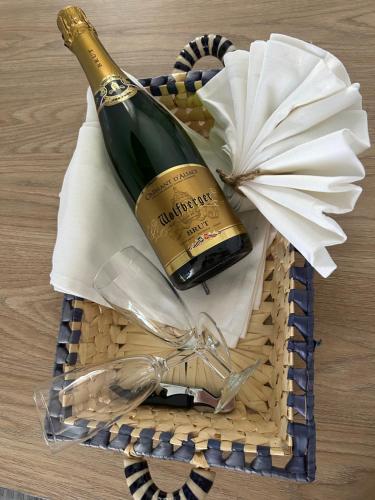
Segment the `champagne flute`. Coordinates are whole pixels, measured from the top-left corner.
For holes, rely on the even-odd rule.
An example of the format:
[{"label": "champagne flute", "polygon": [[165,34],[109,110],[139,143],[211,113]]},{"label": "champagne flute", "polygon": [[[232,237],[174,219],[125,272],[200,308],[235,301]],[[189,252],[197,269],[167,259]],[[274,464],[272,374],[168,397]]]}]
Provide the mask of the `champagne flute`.
[{"label": "champagne flute", "polygon": [[242,371],[238,372],[232,370],[229,351],[223,336],[213,320],[209,315],[203,312],[199,314],[198,319],[195,323],[180,295],[154,264],[133,246],[129,246],[114,254],[99,270],[94,279],[94,288],[108,304],[129,319],[138,323],[146,330],[172,345],[181,353],[188,351],[197,354],[222,380],[222,387],[219,402],[214,413],[222,411],[235,396],[243,384],[253,373],[259,365],[259,360]]},{"label": "champagne flute", "polygon": [[[99,431],[110,429],[122,416],[135,408],[140,404],[157,389],[162,378],[168,370],[189,359],[194,353],[176,351],[166,358],[145,355],[128,357],[101,364],[77,368],[55,377],[34,391],[34,398],[42,428],[43,436],[51,451],[57,452],[73,444],[82,442],[94,437]],[[91,422],[95,421],[95,425],[74,425],[75,421],[83,419]]]}]

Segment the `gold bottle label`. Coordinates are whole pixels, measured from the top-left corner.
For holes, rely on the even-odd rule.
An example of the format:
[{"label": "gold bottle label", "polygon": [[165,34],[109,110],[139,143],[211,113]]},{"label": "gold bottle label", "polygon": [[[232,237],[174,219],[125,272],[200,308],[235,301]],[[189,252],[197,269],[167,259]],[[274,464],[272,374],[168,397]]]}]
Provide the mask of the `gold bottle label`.
[{"label": "gold bottle label", "polygon": [[234,213],[216,181],[207,167],[197,164],[185,164],[170,168],[157,176],[144,188],[138,198],[135,210],[136,216],[168,274],[172,274],[190,260],[227,239],[246,232],[244,227]]},{"label": "gold bottle label", "polygon": [[124,101],[134,96],[138,90],[137,86],[135,85],[123,75],[109,75],[103,79],[97,91],[94,96],[95,101],[98,112],[102,109],[103,106],[112,106]]}]

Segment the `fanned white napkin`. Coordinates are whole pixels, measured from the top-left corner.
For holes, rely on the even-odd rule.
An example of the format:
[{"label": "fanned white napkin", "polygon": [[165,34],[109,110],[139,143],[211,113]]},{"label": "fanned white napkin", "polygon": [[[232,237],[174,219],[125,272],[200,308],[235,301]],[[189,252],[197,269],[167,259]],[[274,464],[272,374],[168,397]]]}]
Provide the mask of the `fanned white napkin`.
[{"label": "fanned white napkin", "polygon": [[[91,91],[87,93],[88,105],[86,119],[79,132],[76,148],[65,176],[60,196],[57,238],[53,255],[53,266],[51,274],[51,283],[55,290],[76,295],[105,304],[92,287],[94,276],[101,265],[116,252],[127,245],[133,245],[147,256],[162,271],[161,265],[118,187],[111,162],[106,151]],[[244,335],[252,308],[259,307],[263,279],[262,272],[267,248],[273,237],[270,224],[266,220],[257,210],[240,214],[242,219],[250,234],[254,248],[250,255],[207,282],[211,292],[207,297],[200,286],[180,293],[194,316],[203,310],[211,315],[217,323],[230,347],[235,347],[239,338]],[[192,137],[207,163],[213,171],[217,168],[226,168],[226,155],[214,150],[205,139],[195,132],[189,131]]]},{"label": "fanned white napkin", "polygon": [[256,206],[278,231],[282,234],[297,248],[322,276],[327,277],[336,267],[326,248],[345,241],[346,235],[339,225],[325,214],[341,214],[353,210],[362,188],[352,183],[364,178],[365,172],[357,156],[370,146],[366,112],[362,110],[362,102],[358,84],[352,84],[342,63],[330,53],[306,42],[282,35],[272,34],[268,41],[254,41],[248,51],[239,50],[227,54],[224,58],[225,68],[197,93],[215,119],[215,125],[209,138],[228,155],[234,168],[226,172],[236,175],[259,171],[253,180],[244,180],[239,187],[246,199],[231,190],[232,204],[243,207]]}]

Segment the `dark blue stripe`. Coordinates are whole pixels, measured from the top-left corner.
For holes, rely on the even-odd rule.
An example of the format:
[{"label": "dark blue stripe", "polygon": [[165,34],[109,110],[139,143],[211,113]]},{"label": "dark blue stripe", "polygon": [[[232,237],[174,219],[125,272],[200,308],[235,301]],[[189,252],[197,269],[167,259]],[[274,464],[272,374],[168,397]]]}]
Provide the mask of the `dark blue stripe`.
[{"label": "dark blue stripe", "polygon": [[190,477],[195,484],[201,488],[204,492],[208,493],[212,485],[212,481],[201,475],[193,470],[191,471]]},{"label": "dark blue stripe", "polygon": [[56,377],[60,376],[64,373],[62,365],[63,364],[57,363],[56,362],[55,367],[53,374],[55,378]]},{"label": "dark blue stripe", "polygon": [[304,285],[309,288],[312,284],[312,282],[314,271],[312,267],[310,266],[306,266],[306,265],[302,267],[294,266],[290,268],[290,277],[291,277],[297,280]]},{"label": "dark blue stripe", "polygon": [[217,57],[221,60],[225,54],[227,50],[231,45],[232,47],[232,43],[230,40],[226,40],[221,46],[218,52],[218,53]]},{"label": "dark blue stripe", "polygon": [[152,79],[153,78],[142,78],[144,79],[139,79],[140,82],[142,86],[147,87],[149,87],[150,83]]},{"label": "dark blue stripe", "polygon": [[[157,490],[158,489],[154,482],[152,483],[146,491],[141,498],[141,500],[151,500],[153,496]],[[159,494],[158,497],[160,498]]]},{"label": "dark blue stripe", "polygon": [[186,484],[182,487],[182,490],[187,500],[199,500]]},{"label": "dark blue stripe", "polygon": [[220,35],[216,35],[213,41],[212,48],[212,54],[213,56],[217,56],[218,50],[218,48],[222,39],[222,36]]},{"label": "dark blue stripe", "polygon": [[202,56],[197,45],[195,41],[191,41],[189,44],[189,45],[197,57],[197,58],[201,58]]},{"label": "dark blue stripe", "polygon": [[204,49],[205,55],[209,55],[209,49],[208,45],[209,43],[209,39],[207,34],[205,34],[201,39],[202,45]]},{"label": "dark blue stripe", "polygon": [[202,71],[191,71],[186,75],[185,82],[185,87],[188,92],[192,92],[194,93],[196,91],[195,86],[195,82],[201,80],[202,75]]},{"label": "dark blue stripe", "polygon": [[106,449],[108,445],[110,436],[110,432],[104,429],[101,429],[90,441],[90,445],[97,448]]},{"label": "dark blue stripe", "polygon": [[206,70],[202,72],[202,84],[203,86],[212,78],[217,74],[218,74],[220,70],[218,69],[213,69],[209,70]]},{"label": "dark blue stripe", "polygon": [[[50,398],[48,404],[48,410],[51,416],[57,418],[59,418],[64,415],[64,409],[61,404],[60,400],[56,397],[55,398],[53,393],[57,393],[59,391],[51,391],[50,394]],[[70,414],[71,412],[71,407],[67,407],[65,408],[70,408]],[[67,417],[72,415],[67,414]]]},{"label": "dark blue stripe", "polygon": [[87,427],[87,426],[89,422],[89,420],[85,419],[79,419],[74,422],[75,427],[76,426],[81,427]]},{"label": "dark blue stripe", "polygon": [[83,314],[83,310],[78,308],[74,308],[72,314],[72,321],[76,322],[80,322],[82,319]]},{"label": "dark blue stripe", "polygon": [[64,418],[65,420],[73,415],[73,410],[72,406],[68,406],[66,407],[62,407],[62,411],[61,413]]},{"label": "dark blue stripe", "polygon": [[148,472],[147,472],[135,481],[133,482],[129,488],[131,495],[134,495],[134,493],[151,479],[150,473]]},{"label": "dark blue stripe", "polygon": [[69,353],[67,357],[65,362],[68,364],[75,365],[77,361],[78,354],[76,353]]},{"label": "dark blue stripe", "polygon": [[160,86],[165,85],[167,84],[168,80],[168,76],[160,76],[152,79],[150,83],[150,90],[152,94],[153,95],[157,96],[161,96],[161,92],[159,88]]},{"label": "dark blue stripe", "polygon": [[126,466],[124,470],[125,475],[127,478],[131,476],[135,473],[138,472],[147,468],[147,462],[145,461],[140,461],[142,462],[137,462],[133,464]]},{"label": "dark blue stripe", "polygon": [[178,60],[175,64],[175,69],[178,69],[182,71],[187,72],[192,68],[188,66],[187,65],[182,63],[179,61]]},{"label": "dark blue stripe", "polygon": [[157,86],[159,86],[167,84],[168,78],[168,76],[163,75],[161,76],[155,77],[151,79],[150,85]]},{"label": "dark blue stripe", "polygon": [[124,450],[131,438],[128,434],[123,434],[119,432],[114,439],[111,440],[108,445],[108,448],[112,450]]},{"label": "dark blue stripe", "polygon": [[[309,352],[308,347],[305,341],[298,341],[290,339],[288,341],[287,348],[289,352],[294,352],[298,354],[305,362],[306,360]],[[311,348],[313,349],[313,345]]]},{"label": "dark blue stripe", "polygon": [[81,331],[79,330],[73,330],[71,333],[70,343],[73,344],[79,344],[81,333]]},{"label": "dark blue stripe", "polygon": [[187,51],[184,48],[180,53],[180,55],[184,58],[192,65],[194,65],[195,61],[191,54]]},{"label": "dark blue stripe", "polygon": [[309,290],[295,289],[290,289],[288,300],[289,302],[293,301],[307,314],[313,314],[313,296]]},{"label": "dark blue stripe", "polygon": [[173,76],[169,76],[167,84],[168,93],[171,94],[176,95],[178,92],[175,79]]},{"label": "dark blue stripe", "polygon": [[308,374],[306,369],[304,368],[299,368],[289,367],[288,371],[287,378],[295,381],[301,389],[302,389],[306,392],[307,388],[307,384]]},{"label": "dark blue stripe", "polygon": [[71,301],[67,300],[64,300],[63,304],[62,317],[61,319],[63,322],[67,322],[72,321],[73,317],[73,307]]},{"label": "dark blue stripe", "polygon": [[58,345],[56,352],[56,364],[65,364],[68,355],[68,351],[62,344]]},{"label": "dark blue stripe", "polygon": [[257,455],[250,465],[251,470],[253,470],[257,472],[262,473],[270,472],[272,469],[272,458],[270,452],[270,448],[267,446],[262,446],[258,445],[257,448]]},{"label": "dark blue stripe", "polygon": [[[287,405],[293,408],[299,413],[305,417],[306,417],[307,401],[307,395],[305,394],[300,395],[289,392],[287,401]],[[309,402],[310,404],[314,402],[312,398]],[[312,394],[310,397],[313,398]]]},{"label": "dark blue stripe", "polygon": [[64,344],[69,343],[71,335],[71,329],[68,322],[62,322],[60,328],[58,338],[58,342],[62,344]]},{"label": "dark blue stripe", "polygon": [[294,313],[290,313],[288,319],[288,326],[292,326],[296,327],[306,340],[307,341],[313,337],[314,322],[314,318],[312,315],[308,316],[304,316],[298,315]]}]

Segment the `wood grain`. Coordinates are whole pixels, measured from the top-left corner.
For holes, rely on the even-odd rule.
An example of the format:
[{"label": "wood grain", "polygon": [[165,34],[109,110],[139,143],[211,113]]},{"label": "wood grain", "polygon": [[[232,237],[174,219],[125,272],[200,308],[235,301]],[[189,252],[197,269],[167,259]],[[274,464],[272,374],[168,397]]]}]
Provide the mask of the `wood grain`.
[{"label": "wood grain", "polygon": [[[59,190],[85,110],[86,83],[75,59],[63,46],[55,24],[56,13],[64,4],[56,0],[45,2],[0,0],[0,6],[0,239],[1,276],[0,281],[0,485],[53,499],[109,500],[129,497],[122,475],[122,457],[110,452],[77,448],[59,456],[50,456],[42,443],[31,397],[33,387],[51,374],[61,299],[48,285],[55,234]],[[375,484],[375,322],[373,285],[375,278],[374,156],[371,150],[363,159],[368,171],[363,194],[354,212],[339,219],[349,237],[347,243],[331,250],[340,269],[328,280],[316,279],[316,336],[324,341],[316,356],[316,402],[318,479],[312,486],[219,471],[210,498],[218,500],[258,498],[271,500],[298,499],[373,499]],[[80,4],[97,27],[103,41],[118,62],[138,77],[169,73],[180,48],[190,39],[207,32],[226,34],[239,48],[247,48],[251,39],[266,39],[271,32],[285,33],[313,42],[335,53],[346,65],[353,80],[360,82],[372,132],[375,118],[375,6],[373,1],[325,0],[308,1],[248,0],[178,2],[170,0],[152,0],[119,2],[82,0]],[[161,487],[171,489],[181,484],[188,471],[187,465],[152,462],[152,470]]]}]

